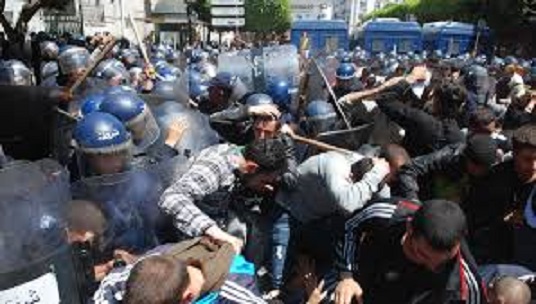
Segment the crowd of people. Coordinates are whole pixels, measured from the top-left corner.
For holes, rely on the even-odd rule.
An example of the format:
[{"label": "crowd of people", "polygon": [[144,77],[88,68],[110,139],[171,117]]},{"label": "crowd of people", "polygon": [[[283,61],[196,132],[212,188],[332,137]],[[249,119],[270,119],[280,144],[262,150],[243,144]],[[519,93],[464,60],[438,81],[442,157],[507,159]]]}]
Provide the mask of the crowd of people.
[{"label": "crowd of people", "polygon": [[[24,160],[54,159],[70,178],[70,202],[66,203],[61,225],[75,261],[78,292],[82,303],[168,304],[175,303],[307,303],[426,304],[454,303],[529,304],[536,285],[536,115],[536,60],[508,57],[431,54],[371,54],[357,47],[351,52],[287,54],[301,59],[299,75],[266,75],[263,88],[253,92],[238,76],[218,68],[220,52],[242,56],[240,48],[222,49],[218,45],[177,48],[163,44],[139,45],[104,34],[81,40],[66,36],[57,38],[41,33],[35,39],[31,61],[6,58],[0,64],[0,91],[5,99],[2,108],[0,175]],[[335,81],[316,88],[313,69],[320,71],[336,60]],[[300,77],[300,86],[291,80]]]}]

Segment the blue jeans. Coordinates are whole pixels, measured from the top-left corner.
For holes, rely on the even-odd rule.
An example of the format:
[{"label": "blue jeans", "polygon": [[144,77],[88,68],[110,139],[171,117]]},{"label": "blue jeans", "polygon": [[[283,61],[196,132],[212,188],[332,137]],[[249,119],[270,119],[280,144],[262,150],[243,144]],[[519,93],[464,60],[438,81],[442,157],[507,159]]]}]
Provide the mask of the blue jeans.
[{"label": "blue jeans", "polygon": [[268,256],[270,259],[269,263],[271,276],[272,289],[280,289],[282,285],[285,269],[285,265],[287,257],[287,251],[290,238],[290,233],[289,214],[281,207],[274,205],[268,213],[269,222],[268,231],[269,242],[268,247]]}]

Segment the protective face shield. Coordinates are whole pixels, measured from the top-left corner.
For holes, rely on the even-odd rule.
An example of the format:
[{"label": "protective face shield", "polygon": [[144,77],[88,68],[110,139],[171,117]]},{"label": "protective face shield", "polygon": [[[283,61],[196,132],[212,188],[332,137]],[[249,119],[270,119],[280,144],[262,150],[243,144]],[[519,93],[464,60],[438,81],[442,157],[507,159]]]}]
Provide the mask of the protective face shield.
[{"label": "protective face shield", "polygon": [[59,48],[57,44],[51,41],[45,41],[40,44],[41,54],[41,56],[46,60],[53,60],[57,59],[59,52]]},{"label": "protective face shield", "polygon": [[196,67],[196,68],[200,73],[203,78],[207,81],[208,81],[213,78],[217,75],[217,70],[216,66],[210,63],[206,62],[202,63],[199,63]]},{"label": "protective face shield", "polygon": [[61,72],[66,75],[76,74],[79,73],[87,67],[90,55],[88,51],[84,48],[78,47],[69,47],[60,54],[58,58],[58,62]]},{"label": "protective face shield", "polygon": [[191,69],[186,69],[179,79],[176,84],[176,88],[177,98],[179,102],[183,103],[187,103],[189,98],[196,102],[200,102],[208,99],[208,83],[204,81],[200,73]]},{"label": "protective face shield", "polygon": [[33,76],[30,70],[21,62],[17,60],[8,60],[10,61],[5,61],[0,64],[0,84],[8,85],[25,86],[31,86],[33,83]]},{"label": "protective face shield", "polygon": [[246,94],[248,90],[244,83],[241,81],[239,77],[231,75],[230,73],[223,72],[217,74],[217,76],[212,79],[209,84],[208,90],[209,96],[209,106],[212,111],[220,111],[226,109],[230,104],[238,101]]},{"label": "protective face shield", "polygon": [[111,114],[124,123],[127,129],[131,132],[134,145],[134,153],[135,155],[143,153],[154,144],[155,144],[160,136],[160,129],[157,124],[148,105],[140,98],[138,96],[130,94],[118,94],[109,96],[100,104],[100,111]]},{"label": "protective face shield", "polygon": [[103,61],[99,64],[95,70],[95,76],[104,80],[110,85],[114,86],[117,85],[128,85],[130,79],[127,71],[124,65],[119,61],[115,59],[108,59]]},{"label": "protective face shield", "polygon": [[81,176],[86,177],[98,175],[116,174],[124,171],[128,168],[132,158],[132,144],[131,137],[122,122],[112,115],[107,113],[97,112],[93,112],[83,117],[76,125],[73,137],[76,143],[76,150]]},{"label": "protective face shield", "polygon": [[120,94],[127,94],[136,95],[137,93],[133,88],[126,86],[113,86],[104,90],[103,93],[104,95],[108,96]]},{"label": "protective face shield", "polygon": [[58,62],[52,61],[50,62],[49,62],[44,65],[43,66],[41,70],[41,76],[43,80],[46,79],[53,77],[55,77],[59,75],[59,67],[57,63]]},{"label": "protective face shield", "polygon": [[305,130],[309,136],[315,136],[322,132],[334,131],[337,120],[337,115],[332,105],[325,101],[321,100],[316,101],[312,101],[307,107],[305,113],[306,118],[305,123]]},{"label": "protective face shield", "polygon": [[134,67],[129,70],[130,83],[133,85],[137,85],[141,84],[139,82],[142,80],[143,76],[143,71],[141,68],[137,67]]},{"label": "protective face shield", "polygon": [[135,254],[139,254],[157,245],[156,230],[161,213],[158,209],[158,199],[165,188],[158,176],[146,170],[130,170],[125,172],[91,177],[80,180],[72,185],[73,198],[94,202],[106,215],[108,227],[100,239],[99,246],[95,259],[99,264],[107,262],[114,258],[113,251],[119,248]]},{"label": "protective face shield", "polygon": [[193,110],[181,104],[174,102],[165,102],[156,108],[154,112],[163,133],[162,138],[167,136],[167,131],[173,122],[179,119],[185,122],[188,126],[188,127],[180,141],[176,144],[175,148],[179,153],[188,157],[192,155],[195,155],[207,147],[217,144],[219,141],[219,135],[211,127],[207,116],[196,110]]},{"label": "protective face shield", "polygon": [[31,302],[36,300],[45,303],[80,303],[79,282],[70,248],[67,243],[65,214],[70,197],[69,175],[60,164],[48,159],[37,162],[17,161],[0,170],[0,239],[0,298],[7,303],[16,303],[21,301],[21,297]]},{"label": "protective face shield", "polygon": [[171,81],[160,81],[155,84],[155,85],[153,89],[152,94],[156,95],[168,101],[172,101],[176,99],[175,90],[175,82]]},{"label": "protective face shield", "polygon": [[127,49],[123,49],[121,53],[121,59],[125,65],[130,66],[132,66],[136,64],[138,60],[139,57],[134,50]]}]

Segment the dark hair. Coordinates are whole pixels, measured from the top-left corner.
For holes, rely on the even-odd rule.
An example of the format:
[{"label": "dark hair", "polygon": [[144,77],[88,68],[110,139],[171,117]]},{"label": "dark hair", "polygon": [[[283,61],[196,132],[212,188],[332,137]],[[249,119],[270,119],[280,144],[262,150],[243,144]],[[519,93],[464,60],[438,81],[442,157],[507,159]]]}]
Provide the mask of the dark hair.
[{"label": "dark hair", "polygon": [[389,145],[382,146],[379,157],[386,159],[390,164],[398,158],[404,159],[404,163],[410,162],[411,158],[405,148],[399,145],[395,144],[387,144]]},{"label": "dark hair", "polygon": [[516,97],[518,96],[512,98],[511,107],[512,107],[519,110],[523,110],[528,106],[531,101],[532,97],[530,92],[527,93],[521,96]]},{"label": "dark hair", "polygon": [[265,171],[270,172],[281,171],[285,169],[286,161],[286,146],[280,138],[268,138],[254,141],[254,142],[246,146],[244,157],[248,160],[255,162],[259,167],[259,171]]},{"label": "dark hair", "polygon": [[513,144],[514,150],[525,148],[536,148],[536,124],[529,124],[521,127],[514,132],[513,137]]},{"label": "dark hair", "polygon": [[458,111],[460,107],[466,100],[467,96],[467,92],[465,88],[461,85],[450,81],[444,81],[439,85],[438,85],[434,93],[436,98],[435,102],[438,103],[439,113],[436,114],[442,119],[454,119],[457,117]]},{"label": "dark hair", "polygon": [[67,228],[72,231],[85,232],[92,232],[98,237],[102,236],[107,226],[107,221],[101,209],[93,202],[81,200],[74,200],[68,206],[66,214],[66,218]]},{"label": "dark hair", "polygon": [[351,165],[351,169],[352,177],[355,182],[360,181],[366,173],[373,169],[374,165],[373,160],[370,158],[364,158],[356,162]]},{"label": "dark hair", "polygon": [[485,128],[489,125],[497,120],[497,118],[492,110],[487,107],[483,106],[479,106],[476,110],[476,111],[471,114],[469,118],[469,124],[470,128],[478,130],[481,130]]},{"label": "dark hair", "polygon": [[423,203],[422,207],[416,212],[411,223],[414,235],[423,237],[433,249],[440,251],[448,251],[454,248],[463,237],[467,227],[465,215],[459,205],[449,201],[443,200],[431,200]]},{"label": "dark hair", "polygon": [[190,281],[185,263],[166,256],[152,256],[144,259],[135,265],[130,274],[126,284],[126,290],[123,303],[128,304],[175,304],[179,302]]}]

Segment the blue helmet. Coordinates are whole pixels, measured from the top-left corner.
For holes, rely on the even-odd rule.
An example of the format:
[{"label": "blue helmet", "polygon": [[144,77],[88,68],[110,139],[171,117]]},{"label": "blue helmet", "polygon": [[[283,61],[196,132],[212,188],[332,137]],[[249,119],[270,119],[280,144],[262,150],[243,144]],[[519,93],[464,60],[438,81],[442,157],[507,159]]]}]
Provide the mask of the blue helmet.
[{"label": "blue helmet", "polygon": [[94,72],[96,77],[109,81],[115,79],[120,79],[123,83],[129,80],[128,72],[123,64],[119,61],[115,59],[108,59],[101,62],[97,67]]},{"label": "blue helmet", "polygon": [[144,152],[157,141],[160,135],[160,130],[153,116],[151,111],[145,102],[135,94],[116,94],[107,96],[102,102],[100,106],[100,111],[108,113],[113,115],[125,124],[128,130],[132,133],[136,150],[137,148],[136,154]]},{"label": "blue helmet", "polygon": [[100,110],[113,115],[126,124],[134,120],[139,116],[145,111],[147,107],[144,101],[138,97],[134,95],[130,94],[116,94],[112,95],[108,95],[101,103]]},{"label": "blue helmet", "polygon": [[284,79],[274,79],[269,85],[267,90],[267,94],[271,96],[275,104],[284,109],[288,109],[291,104],[291,95],[289,91],[290,86],[288,82]]},{"label": "blue helmet", "polygon": [[337,120],[337,115],[333,106],[329,103],[325,101],[321,100],[317,100],[309,103],[305,111],[306,121],[306,132],[310,135],[316,135],[323,132],[332,131],[335,127]]},{"label": "blue helmet", "polygon": [[504,60],[505,65],[517,64],[518,62],[518,61],[515,57],[511,56],[507,56]]},{"label": "blue helmet", "polygon": [[245,103],[246,105],[251,106],[274,104],[273,100],[272,99],[269,95],[261,93],[253,93],[246,98]]},{"label": "blue helmet", "polygon": [[103,100],[105,99],[106,95],[102,93],[95,93],[87,96],[81,101],[81,105],[80,110],[82,118],[83,117],[91,113],[96,112],[100,110],[100,106]]},{"label": "blue helmet", "polygon": [[107,113],[98,112],[94,112],[83,117],[76,125],[73,136],[76,142],[78,149],[85,153],[94,154],[103,154],[112,153],[130,148],[131,142],[131,138],[129,133],[126,129],[122,122],[112,115]]},{"label": "blue helmet", "polygon": [[354,65],[350,63],[344,63],[340,64],[336,71],[336,75],[337,79],[342,80],[349,80],[354,78],[355,76],[356,71]]}]

